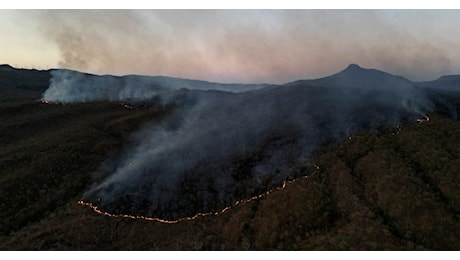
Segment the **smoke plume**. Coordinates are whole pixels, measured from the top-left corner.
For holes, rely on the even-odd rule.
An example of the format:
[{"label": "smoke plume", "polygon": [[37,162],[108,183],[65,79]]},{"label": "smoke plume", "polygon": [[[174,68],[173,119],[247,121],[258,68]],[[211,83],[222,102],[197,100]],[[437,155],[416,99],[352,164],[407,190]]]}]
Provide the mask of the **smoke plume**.
[{"label": "smoke plume", "polygon": [[357,132],[372,130],[385,125],[396,125],[402,122],[414,122],[426,112],[434,109],[434,103],[427,95],[426,89],[406,79],[375,70],[367,70],[351,64],[347,69],[335,75],[318,80],[300,81],[284,85],[232,85],[158,77],[143,77],[133,76],[121,77],[88,75],[72,71],[54,71],[51,86],[44,94],[44,99],[56,102],[82,102],[96,100],[117,100],[141,102],[150,106],[170,104],[175,106],[174,112],[161,122],[152,123],[135,132],[132,145],[115,159],[102,165],[96,181],[84,195],[84,200],[89,201],[109,212],[172,219],[191,216],[197,213],[218,210],[230,205],[235,201],[261,193],[285,180],[305,173],[310,166],[312,157],[319,148],[339,141]]},{"label": "smoke plume", "polygon": [[[406,11],[390,16],[391,12],[375,10],[49,10],[38,14],[42,36],[58,48],[60,58],[58,62],[58,67],[98,73],[123,74],[168,75],[176,77],[204,79],[221,82],[263,82],[284,83],[295,79],[318,77],[331,74],[352,61],[368,66],[403,75],[415,80],[426,80],[451,72],[451,59],[459,55],[455,52],[457,40],[451,35],[458,35],[458,26],[451,25],[448,30],[433,22],[432,13],[437,17],[451,17],[440,11]],[[446,21],[446,25],[455,24],[455,20]]]},{"label": "smoke plume", "polygon": [[110,101],[143,100],[167,95],[166,93],[181,89],[200,90],[218,90],[230,92],[239,92],[257,89],[269,86],[268,84],[222,84],[203,81],[174,78],[159,76],[143,76],[133,75],[120,77],[108,75],[104,76],[91,75],[69,70],[54,70],[50,72],[52,76],[49,88],[44,92],[42,100],[67,103],[97,101],[106,100]]}]

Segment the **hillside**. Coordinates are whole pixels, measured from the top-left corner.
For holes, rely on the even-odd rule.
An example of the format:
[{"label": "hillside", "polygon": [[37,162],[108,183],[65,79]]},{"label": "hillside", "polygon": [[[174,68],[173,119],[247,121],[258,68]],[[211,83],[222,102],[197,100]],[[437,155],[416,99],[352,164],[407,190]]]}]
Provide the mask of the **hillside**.
[{"label": "hillside", "polygon": [[[460,161],[459,157],[460,123],[441,116],[430,115],[430,121],[419,125],[405,126],[398,129],[387,129],[373,135],[360,135],[345,141],[318,155],[315,162],[320,168],[311,177],[288,184],[285,189],[276,191],[260,199],[239,205],[221,215],[202,217],[192,221],[184,221],[177,224],[165,224],[152,221],[115,218],[100,215],[76,203],[89,176],[86,172],[96,169],[98,161],[94,156],[79,159],[88,167],[86,171],[80,171],[82,163],[76,160],[74,167],[80,169],[57,180],[56,175],[69,169],[44,171],[38,180],[36,172],[9,182],[16,189],[14,193],[26,195],[26,190],[40,185],[43,194],[39,200],[25,200],[10,195],[9,205],[2,205],[3,223],[14,231],[2,238],[1,249],[54,250],[209,250],[244,250],[248,249],[271,250],[418,250],[422,249],[439,250],[458,250],[460,241],[459,208],[460,204],[459,181]],[[32,216],[11,207],[15,205],[28,206],[28,212],[36,208],[43,207],[45,212]],[[59,160],[61,156],[84,153],[69,149],[69,151],[50,153],[50,160]],[[94,140],[79,134],[80,142]],[[43,203],[51,203],[53,199],[58,201],[54,207]],[[24,177],[33,178],[32,182],[25,182]],[[68,195],[59,194],[58,190],[67,191]],[[33,158],[32,163],[38,164],[40,160]],[[32,154],[33,151],[14,154]],[[68,164],[62,163],[62,167],[69,168]],[[5,185],[5,175],[1,185]],[[12,209],[9,213],[4,209]]]},{"label": "hillside", "polygon": [[166,112],[151,110],[139,110],[133,111],[117,103],[99,103],[75,105],[46,105],[39,102],[27,101],[20,103],[7,102],[0,104],[0,119],[2,123],[0,129],[0,165],[1,195],[9,200],[3,200],[0,206],[0,233],[5,234],[14,231],[26,224],[37,219],[61,206],[79,194],[88,185],[91,178],[91,174],[106,157],[110,153],[114,153],[123,146],[123,141],[141,122],[159,117]]},{"label": "hillside", "polygon": [[[236,201],[259,194],[278,185],[284,180],[299,177],[298,167],[311,166],[312,155],[323,147],[334,143],[356,133],[373,131],[382,126],[394,126],[406,122],[414,123],[427,112],[432,111],[431,97],[425,95],[424,90],[411,85],[395,85],[395,80],[403,79],[387,73],[351,65],[347,69],[334,76],[316,80],[325,83],[318,85],[302,84],[273,86],[241,92],[223,91],[218,83],[214,90],[211,85],[194,85],[189,88],[178,88],[174,80],[157,84],[157,77],[149,78],[143,85],[130,77],[114,77],[90,75],[62,70],[53,71],[50,87],[44,94],[43,100],[47,102],[74,103],[102,100],[125,102],[135,106],[158,108],[167,107],[176,107],[176,111],[157,124],[150,124],[133,132],[135,140],[114,159],[102,166],[97,178],[83,195],[82,200],[108,212],[172,220],[189,217],[202,212],[219,211]],[[328,79],[340,75],[334,84],[328,84]]]},{"label": "hillside", "polygon": [[39,99],[44,91],[48,88],[51,75],[50,74],[50,70],[46,71],[31,70],[25,69],[17,69],[5,64],[0,65],[0,100],[9,100],[16,99],[14,100],[27,99]]},{"label": "hillside", "polygon": [[[458,250],[460,246],[460,157],[460,122],[452,119],[452,114],[442,106],[428,114],[430,120],[422,123],[405,122],[398,126],[381,127],[369,132],[361,132],[339,142],[330,143],[318,150],[308,164],[293,164],[289,170],[309,178],[300,177],[267,195],[235,206],[221,214],[201,217],[172,224],[137,219],[117,218],[101,215],[87,207],[77,204],[100,170],[101,164],[109,158],[113,158],[134,141],[130,134],[144,124],[159,124],[176,111],[178,107],[126,107],[118,102],[97,102],[74,104],[45,104],[30,99],[27,94],[20,100],[0,101],[0,193],[4,199],[0,205],[0,249],[7,250],[275,250]],[[246,172],[255,158],[249,154],[241,154],[236,171]],[[280,142],[272,142],[269,146],[257,145],[254,149],[271,148]],[[460,107],[460,101],[450,98],[456,112]]]}]

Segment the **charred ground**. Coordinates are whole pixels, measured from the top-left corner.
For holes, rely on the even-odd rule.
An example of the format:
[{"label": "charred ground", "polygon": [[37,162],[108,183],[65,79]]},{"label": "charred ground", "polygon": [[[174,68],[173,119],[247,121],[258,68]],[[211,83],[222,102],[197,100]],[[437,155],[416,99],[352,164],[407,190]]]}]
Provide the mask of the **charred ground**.
[{"label": "charred ground", "polygon": [[[98,102],[72,105],[52,104],[45,105],[35,100],[41,89],[21,97],[17,92],[13,98],[4,98],[0,105],[1,116],[0,139],[0,191],[3,198],[1,205],[0,248],[6,250],[30,249],[35,250],[75,250],[82,249],[107,250],[111,249],[138,250],[168,249],[173,250],[195,249],[202,250],[274,249],[295,250],[321,249],[325,250],[376,249],[404,250],[411,249],[458,250],[460,246],[460,176],[460,122],[452,119],[451,107],[441,107],[429,116],[431,121],[421,124],[406,124],[396,128],[382,128],[371,133],[363,133],[319,151],[313,162],[321,168],[307,179],[301,179],[263,198],[239,205],[221,215],[204,217],[175,224],[164,224],[151,221],[114,218],[100,215],[76,203],[80,198],[104,160],[120,151],[129,139],[129,134],[140,125],[155,118],[159,120],[171,112],[171,108],[158,110],[150,108],[130,109],[113,102]],[[240,156],[234,163],[238,172],[244,172],[257,157],[255,153]],[[309,174],[313,171],[308,165],[298,165],[299,176]],[[457,110],[459,105],[458,100],[452,100]],[[44,79],[48,72],[41,72]]]}]

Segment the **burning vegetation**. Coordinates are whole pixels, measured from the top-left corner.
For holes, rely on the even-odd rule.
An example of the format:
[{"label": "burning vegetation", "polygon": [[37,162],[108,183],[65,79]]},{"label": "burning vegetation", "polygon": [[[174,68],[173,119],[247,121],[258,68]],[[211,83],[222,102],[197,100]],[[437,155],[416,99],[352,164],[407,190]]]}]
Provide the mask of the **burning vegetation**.
[{"label": "burning vegetation", "polygon": [[[189,217],[184,217],[177,219],[173,220],[169,220],[151,217],[142,216],[138,215],[118,214],[114,214],[101,210],[96,206],[89,202],[85,202],[81,200],[77,202],[80,205],[86,206],[90,208],[95,212],[99,214],[111,217],[120,218],[139,219],[149,221],[154,221],[167,224],[174,224],[178,223],[182,221],[191,221],[201,217],[212,216],[216,216],[220,215],[233,208],[239,205],[244,203],[248,203],[262,198],[271,194],[276,191],[285,189],[287,185],[295,182],[300,179],[307,179],[310,175],[308,176],[304,176],[291,180],[287,181],[283,181],[281,186],[267,191],[261,194],[245,199],[239,200],[235,202],[230,206],[228,206],[219,211],[215,212],[197,213],[193,216]],[[315,165],[315,170],[320,170],[319,166]],[[314,174],[315,172],[311,173]]]},{"label": "burning vegetation", "polygon": [[[458,157],[460,150],[457,115],[460,99],[455,93],[415,88],[416,92],[381,89],[314,86],[318,82],[299,82],[291,84],[242,93],[195,90],[175,90],[148,101],[94,101],[63,106],[43,105],[34,101],[0,103],[2,125],[0,129],[1,152],[1,195],[9,201],[0,205],[0,249],[242,249],[334,249],[338,250],[357,249],[418,249],[455,250],[460,243]],[[57,101],[43,98],[43,103],[53,103]]]}]

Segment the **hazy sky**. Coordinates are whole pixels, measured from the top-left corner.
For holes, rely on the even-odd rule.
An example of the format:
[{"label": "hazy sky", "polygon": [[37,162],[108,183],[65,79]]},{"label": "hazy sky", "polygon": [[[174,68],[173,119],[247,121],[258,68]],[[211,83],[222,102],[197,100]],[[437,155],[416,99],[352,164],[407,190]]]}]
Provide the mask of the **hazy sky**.
[{"label": "hazy sky", "polygon": [[435,79],[444,74],[460,74],[460,10],[0,10],[0,63],[7,63],[17,67],[45,69],[59,67],[100,74],[130,74],[163,75],[223,82],[259,82],[282,83],[299,79],[323,77],[339,71],[351,63],[356,63],[364,67],[380,69],[418,81]]}]

